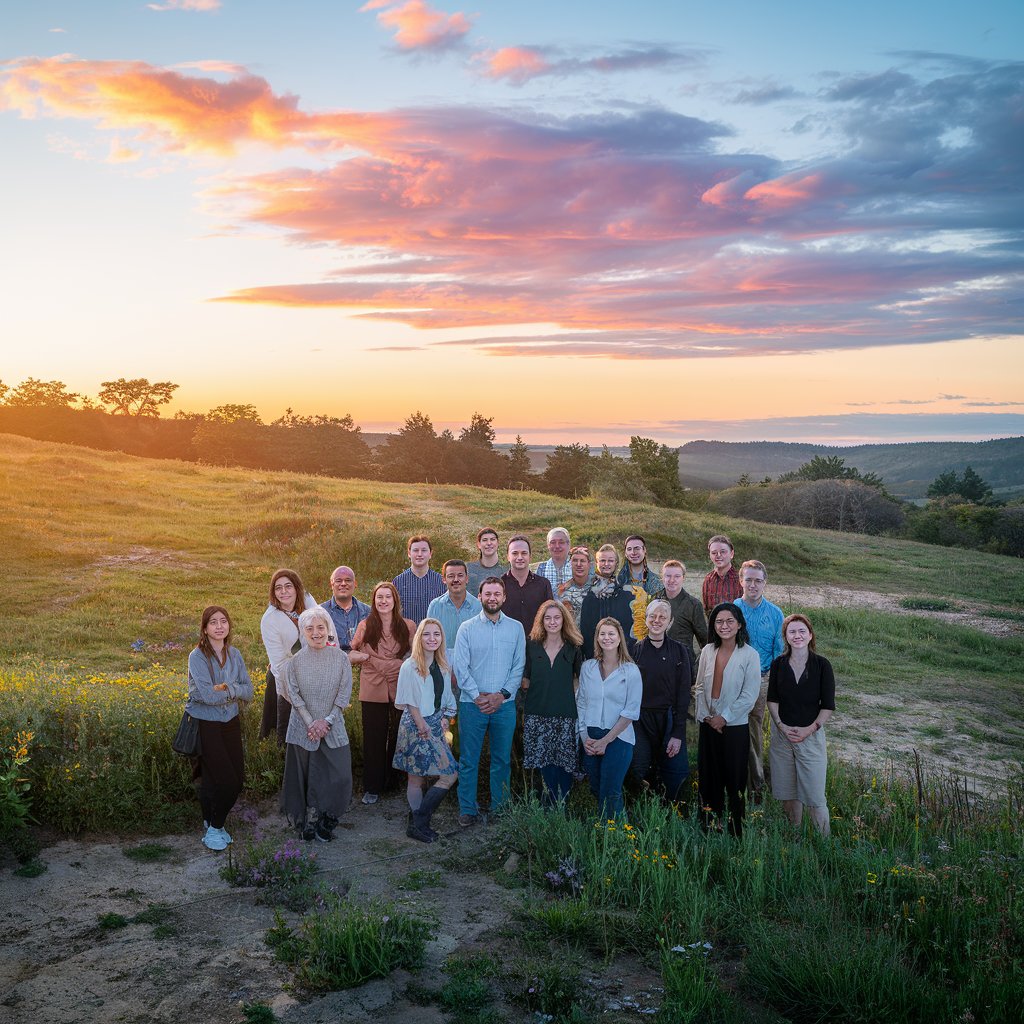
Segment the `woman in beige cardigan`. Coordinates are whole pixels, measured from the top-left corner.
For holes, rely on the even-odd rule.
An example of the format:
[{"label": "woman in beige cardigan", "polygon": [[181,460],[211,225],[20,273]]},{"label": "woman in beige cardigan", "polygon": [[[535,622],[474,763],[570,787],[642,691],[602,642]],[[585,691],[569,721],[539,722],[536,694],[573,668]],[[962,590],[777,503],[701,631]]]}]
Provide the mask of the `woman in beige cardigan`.
[{"label": "woman in beige cardigan", "polygon": [[699,725],[698,782],[701,828],[709,828],[709,815],[719,818],[724,810],[723,789],[728,797],[730,834],[741,837],[744,814],[749,746],[748,716],[760,692],[760,664],[758,652],[750,645],[743,613],[733,602],[718,604],[710,614],[708,624],[709,643],[702,649],[697,671],[696,694],[696,718]]}]

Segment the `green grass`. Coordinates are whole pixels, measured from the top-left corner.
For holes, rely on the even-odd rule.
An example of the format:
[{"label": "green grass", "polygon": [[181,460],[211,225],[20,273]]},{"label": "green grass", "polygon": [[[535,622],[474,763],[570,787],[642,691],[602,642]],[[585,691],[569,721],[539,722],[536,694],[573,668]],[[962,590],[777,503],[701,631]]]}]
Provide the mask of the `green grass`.
[{"label": "green grass", "polygon": [[150,863],[165,862],[173,856],[174,852],[173,848],[165,844],[157,842],[146,842],[133,847],[125,847],[122,851],[124,856],[139,863]]},{"label": "green grass", "polygon": [[950,611],[959,608],[957,604],[949,600],[942,598],[905,597],[899,601],[900,607],[910,610],[935,611]]}]

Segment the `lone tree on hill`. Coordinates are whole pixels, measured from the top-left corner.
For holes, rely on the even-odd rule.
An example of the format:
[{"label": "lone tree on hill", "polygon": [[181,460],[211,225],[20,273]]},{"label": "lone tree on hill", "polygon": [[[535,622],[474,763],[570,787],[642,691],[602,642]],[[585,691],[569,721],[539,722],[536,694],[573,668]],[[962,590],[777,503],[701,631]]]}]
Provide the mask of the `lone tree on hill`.
[{"label": "lone tree on hill", "polygon": [[846,467],[843,457],[818,455],[795,470],[779,476],[778,482],[826,480],[833,479],[858,481],[864,484],[884,490],[882,478],[872,472],[862,474],[856,467]]},{"label": "lone tree on hill", "polygon": [[516,440],[507,453],[508,465],[508,485],[513,488],[523,488],[527,486],[533,476],[528,446],[523,442],[521,435],[517,435]]},{"label": "lone tree on hill", "polygon": [[174,391],[180,386],[167,381],[151,383],[148,379],[142,378],[130,379],[120,378],[113,381],[101,382],[101,389],[98,394],[100,401],[111,406],[111,413],[129,416],[157,418],[160,414],[159,407],[170,402]]},{"label": "lone tree on hill", "polygon": [[10,392],[6,400],[6,406],[18,408],[70,408],[81,396],[76,393],[68,392],[64,383],[60,381],[43,381],[29,377]]},{"label": "lone tree on hill", "polygon": [[959,496],[972,503],[982,504],[994,498],[992,488],[969,464],[964,471],[962,477],[958,477],[956,470],[949,470],[939,475],[928,487],[927,496],[931,498]]}]

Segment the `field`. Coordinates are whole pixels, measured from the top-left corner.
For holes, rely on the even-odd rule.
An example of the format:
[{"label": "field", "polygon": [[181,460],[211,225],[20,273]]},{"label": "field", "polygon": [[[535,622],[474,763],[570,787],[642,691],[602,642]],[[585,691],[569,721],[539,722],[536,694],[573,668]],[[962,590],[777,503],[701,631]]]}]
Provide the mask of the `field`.
[{"label": "field", "polygon": [[[1020,989],[998,979],[1020,969],[1020,755],[1024,734],[1020,665],[1024,650],[1024,562],[913,543],[723,520],[626,503],[561,500],[547,495],[353,481],[158,462],[5,436],[0,439],[0,550],[7,586],[0,601],[0,738],[6,746],[20,729],[34,733],[21,774],[31,782],[32,812],[55,845],[40,856],[53,872],[33,880],[4,873],[3,889],[14,897],[4,927],[17,938],[0,961],[13,1000],[40,1020],[67,1020],[76,992],[70,977],[64,1002],[46,996],[56,982],[46,952],[55,943],[105,991],[107,1000],[75,1017],[84,1020],[262,1019],[238,1003],[273,999],[282,1019],[372,1019],[388,1004],[390,1020],[476,1021],[629,1019],[640,990],[666,1019],[811,1020],[816,999],[838,1020],[999,1020]],[[355,1003],[295,988],[302,1005],[277,997],[290,972],[270,962],[262,937],[274,915],[247,890],[227,890],[194,838],[176,835],[196,814],[185,769],[168,751],[184,690],[184,663],[204,604],[224,603],[235,618],[236,641],[256,679],[265,665],[257,631],[271,571],[289,564],[321,601],[333,566],[352,564],[363,591],[403,568],[405,535],[425,528],[434,539],[435,559],[469,554],[479,525],[528,532],[538,548],[555,522],[590,544],[644,534],[654,561],[682,556],[694,590],[704,572],[706,537],[725,530],[741,557],[759,557],[770,567],[769,597],[788,610],[808,609],[841,685],[831,750],[852,767],[836,768],[829,793],[839,819],[832,845],[792,836],[770,804],[738,854],[722,839],[702,844],[691,819],[656,820],[656,809],[639,810],[650,832],[663,827],[692,886],[713,879],[716,893],[687,924],[676,914],[630,923],[630,899],[647,906],[661,875],[613,876],[615,897],[546,894],[542,876],[570,856],[597,886],[603,856],[571,817],[564,830],[526,806],[511,827],[458,836],[425,851],[404,839],[397,797],[372,820],[364,811],[321,859],[364,899],[394,896],[403,857],[446,880],[396,904],[433,914],[426,973],[363,986]],[[253,742],[248,721],[250,823],[238,835],[285,838],[270,799],[280,779],[276,753]],[[866,965],[806,994],[813,948],[834,933],[851,959],[862,943]],[[781,905],[815,877],[839,887],[829,915],[814,903],[777,921]],[[153,979],[134,1010],[131,995],[153,963],[170,974],[183,956],[198,978],[179,990]],[[776,999],[771,994],[772,948],[789,942],[806,953]],[[187,934],[189,920],[201,921],[229,980],[221,992]],[[150,903],[175,907],[176,937],[142,934]],[[124,853],[147,838],[169,850],[165,862],[125,870]],[[496,941],[513,947],[525,966],[493,970],[477,955]],[[706,936],[715,939],[709,959],[670,952]],[[216,920],[192,906],[205,895],[235,909]],[[879,998],[897,998],[899,988],[921,1005],[881,1013]],[[295,977],[307,977],[294,936],[283,944]],[[262,985],[239,981],[254,956],[265,960]],[[793,872],[763,874],[786,850],[800,863]],[[868,967],[905,981],[871,992]],[[561,949],[571,970],[562,978],[541,971]],[[474,1017],[450,987],[483,993]],[[959,977],[951,965],[972,949],[973,980]],[[76,904],[78,870],[88,865],[88,904]],[[915,750],[923,759],[917,796],[904,783],[915,779]],[[625,977],[617,992],[601,990],[600,978]],[[858,995],[846,1011],[834,1000],[844,989]],[[86,954],[102,933],[107,955]],[[685,1016],[700,993],[704,1015]],[[97,926],[104,913],[124,922]],[[230,929],[242,928],[241,953]],[[45,910],[54,891],[63,904]],[[886,929],[886,914],[904,922]]]}]

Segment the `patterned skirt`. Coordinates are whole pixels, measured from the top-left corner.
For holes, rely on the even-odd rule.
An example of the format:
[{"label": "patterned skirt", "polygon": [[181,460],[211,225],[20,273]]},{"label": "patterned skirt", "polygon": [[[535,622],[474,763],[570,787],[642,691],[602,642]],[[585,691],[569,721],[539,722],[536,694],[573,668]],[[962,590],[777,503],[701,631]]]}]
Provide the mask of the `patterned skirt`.
[{"label": "patterned skirt", "polygon": [[421,777],[432,776],[453,775],[458,772],[458,763],[444,737],[441,727],[442,714],[439,710],[424,719],[430,730],[429,736],[425,739],[420,737],[414,721],[409,711],[404,710],[399,723],[395,753],[392,764],[393,768]]},{"label": "patterned skirt", "polygon": [[526,715],[524,723],[524,753],[523,766],[527,768],[541,768],[552,764],[576,775],[579,771],[578,748],[578,723],[575,717],[553,717],[537,715]]}]

